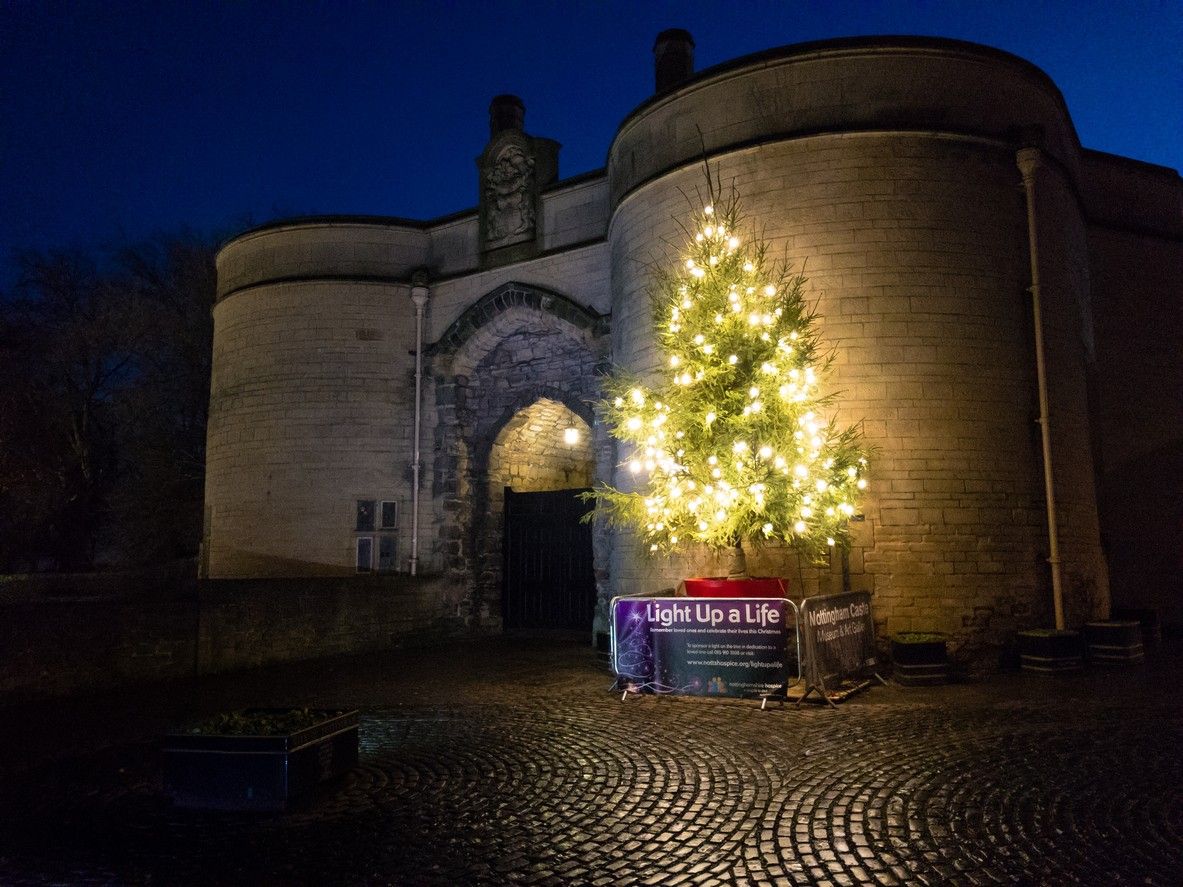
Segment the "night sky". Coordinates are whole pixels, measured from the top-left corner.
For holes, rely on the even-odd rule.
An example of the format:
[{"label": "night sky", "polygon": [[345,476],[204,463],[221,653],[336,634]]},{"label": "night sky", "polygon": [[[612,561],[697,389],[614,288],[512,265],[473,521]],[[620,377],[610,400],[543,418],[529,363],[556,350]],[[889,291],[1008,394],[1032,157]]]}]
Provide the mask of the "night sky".
[{"label": "night sky", "polygon": [[1084,146],[1183,168],[1183,7],[1181,0],[860,3],[842,2],[381,2],[0,2],[0,290],[12,285],[11,250],[110,246],[185,227],[226,234],[282,215],[357,213],[430,218],[471,207],[476,203],[475,158],[487,140],[487,106],[492,95],[510,91],[525,99],[527,132],[561,141],[560,175],[566,177],[603,166],[615,127],[653,90],[652,45],[658,31],[685,27],[695,36],[697,69],[777,45],[864,34],[918,34],[961,38],[1005,49],[1040,65],[1061,88]]}]

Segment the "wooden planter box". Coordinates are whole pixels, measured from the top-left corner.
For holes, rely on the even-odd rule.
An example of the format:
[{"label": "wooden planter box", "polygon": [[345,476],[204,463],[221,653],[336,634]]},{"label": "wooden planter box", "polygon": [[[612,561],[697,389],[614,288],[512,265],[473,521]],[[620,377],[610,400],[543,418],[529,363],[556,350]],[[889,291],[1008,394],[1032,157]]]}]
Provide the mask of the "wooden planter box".
[{"label": "wooden planter box", "polygon": [[1144,647],[1142,641],[1142,629],[1139,621],[1105,621],[1087,623],[1084,628],[1089,660],[1097,662],[1120,663],[1140,661],[1144,658]]},{"label": "wooden planter box", "polygon": [[893,674],[897,682],[905,686],[935,685],[948,682],[949,673],[946,639],[937,633],[903,632],[894,637],[891,643]]},{"label": "wooden planter box", "polygon": [[1082,669],[1082,646],[1079,632],[1068,630],[1032,630],[1018,633],[1018,645],[1022,670],[1050,674],[1076,671]]},{"label": "wooden planter box", "polygon": [[[286,735],[236,735],[181,733],[167,735],[163,745],[165,788],[178,806],[215,810],[280,811],[320,783],[340,775],[357,766],[359,712],[355,711],[316,711],[322,718],[311,725]],[[264,716],[282,714],[288,710],[252,709],[243,714]]]},{"label": "wooden planter box", "polygon": [[1161,641],[1161,625],[1156,610],[1147,608],[1116,608],[1111,613],[1111,621],[1135,621],[1140,624],[1143,645],[1153,645]]}]

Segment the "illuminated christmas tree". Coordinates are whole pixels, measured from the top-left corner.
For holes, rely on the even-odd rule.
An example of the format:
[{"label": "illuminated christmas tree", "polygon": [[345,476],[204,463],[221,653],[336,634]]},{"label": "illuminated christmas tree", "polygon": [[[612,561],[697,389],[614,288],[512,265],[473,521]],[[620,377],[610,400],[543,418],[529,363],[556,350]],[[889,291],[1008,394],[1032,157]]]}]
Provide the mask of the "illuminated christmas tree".
[{"label": "illuminated christmas tree", "polygon": [[833,547],[849,547],[849,519],[855,514],[858,492],[866,486],[867,455],[857,426],[839,428],[831,414],[835,396],[820,389],[834,356],[823,350],[816,331],[816,316],[804,300],[804,276],[769,258],[767,242],[747,232],[735,193],[723,201],[716,194],[693,219],[679,266],[657,271],[651,291],[658,345],[663,354],[662,383],[652,386],[621,376],[610,377],[602,410],[612,434],[625,444],[624,468],[638,479],[636,492],[601,486],[594,494],[609,522],[638,529],[652,552],[667,552],[693,544],[733,549],[732,577],[746,576],[745,544],[788,543],[804,560],[821,561]]}]

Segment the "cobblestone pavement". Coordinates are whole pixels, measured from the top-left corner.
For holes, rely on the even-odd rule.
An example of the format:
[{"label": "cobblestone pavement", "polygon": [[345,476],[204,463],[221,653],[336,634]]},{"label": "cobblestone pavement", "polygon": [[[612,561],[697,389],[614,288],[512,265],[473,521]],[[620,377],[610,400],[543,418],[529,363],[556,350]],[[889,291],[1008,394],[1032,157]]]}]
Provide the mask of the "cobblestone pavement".
[{"label": "cobblestone pavement", "polygon": [[[1053,677],[1008,673],[979,684],[931,688],[874,687],[835,710],[814,706],[761,709],[751,702],[620,696],[609,692],[610,677],[588,648],[571,639],[504,639],[288,666],[111,696],[1,709],[0,884],[662,884],[877,884],[1178,885],[1183,883],[1183,660],[1162,649],[1145,664]],[[286,816],[211,814],[172,809],[162,791],[157,735],[170,723],[223,708],[293,702],[361,707],[361,766]]]}]

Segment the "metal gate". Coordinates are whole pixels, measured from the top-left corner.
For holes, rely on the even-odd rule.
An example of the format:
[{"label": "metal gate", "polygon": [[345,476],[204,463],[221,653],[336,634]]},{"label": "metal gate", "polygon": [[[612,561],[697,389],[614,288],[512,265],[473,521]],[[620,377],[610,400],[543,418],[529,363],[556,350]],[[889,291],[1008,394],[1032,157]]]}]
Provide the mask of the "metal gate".
[{"label": "metal gate", "polygon": [[583,489],[528,493],[517,493],[505,488],[503,589],[502,602],[505,629],[555,629],[590,630],[595,602],[595,590],[592,557],[591,525],[579,521],[592,507],[578,498]]}]

